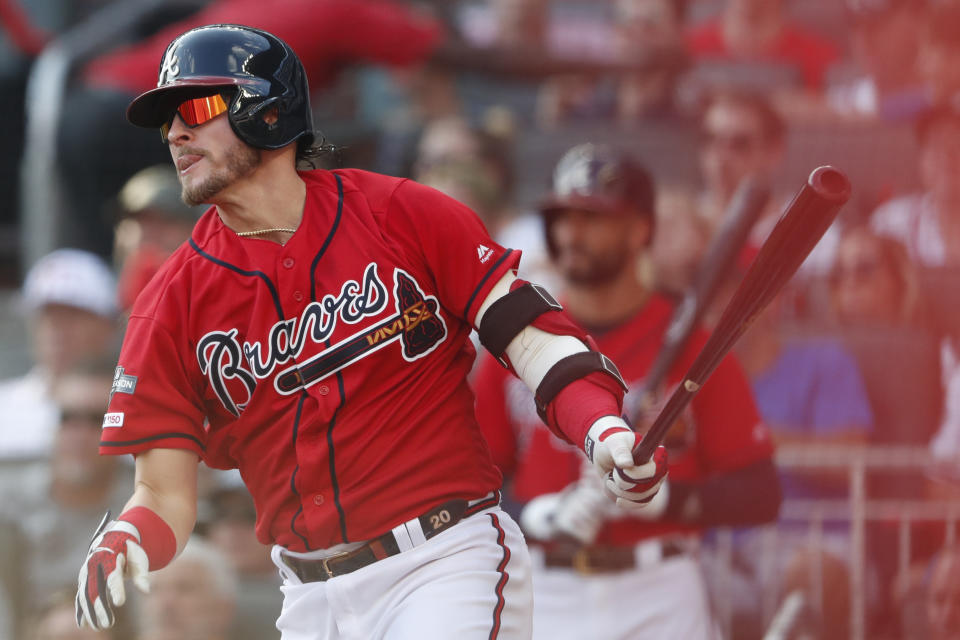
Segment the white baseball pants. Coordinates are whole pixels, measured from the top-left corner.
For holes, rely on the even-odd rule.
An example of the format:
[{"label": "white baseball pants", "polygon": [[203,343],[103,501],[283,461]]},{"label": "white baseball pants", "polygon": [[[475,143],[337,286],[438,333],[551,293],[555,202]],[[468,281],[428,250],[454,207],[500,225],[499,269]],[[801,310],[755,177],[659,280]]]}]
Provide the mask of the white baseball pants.
[{"label": "white baseball pants", "polygon": [[530,640],[532,632],[532,595],[530,558],[519,526],[498,506],[473,515],[427,541],[415,534],[408,540],[397,542],[404,551],[350,573],[322,582],[302,583],[279,558],[279,548],[275,547],[273,556],[283,578],[283,608],[276,624],[284,640]]},{"label": "white baseball pants", "polygon": [[711,615],[705,584],[695,560],[689,556],[678,556],[667,558],[653,565],[626,571],[584,575],[572,569],[545,567],[539,549],[532,549],[534,573],[534,640],[596,639],[611,640],[714,640],[720,637]]}]

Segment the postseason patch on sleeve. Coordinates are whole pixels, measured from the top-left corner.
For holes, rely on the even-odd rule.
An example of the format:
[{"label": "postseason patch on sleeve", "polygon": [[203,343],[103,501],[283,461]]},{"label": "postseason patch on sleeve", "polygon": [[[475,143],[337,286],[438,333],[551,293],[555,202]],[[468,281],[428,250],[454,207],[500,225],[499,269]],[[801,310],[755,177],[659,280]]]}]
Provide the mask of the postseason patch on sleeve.
[{"label": "postseason patch on sleeve", "polygon": [[118,366],[115,371],[113,382],[110,395],[111,399],[115,393],[123,393],[133,395],[137,384],[137,377],[131,375],[125,374],[123,366]]}]

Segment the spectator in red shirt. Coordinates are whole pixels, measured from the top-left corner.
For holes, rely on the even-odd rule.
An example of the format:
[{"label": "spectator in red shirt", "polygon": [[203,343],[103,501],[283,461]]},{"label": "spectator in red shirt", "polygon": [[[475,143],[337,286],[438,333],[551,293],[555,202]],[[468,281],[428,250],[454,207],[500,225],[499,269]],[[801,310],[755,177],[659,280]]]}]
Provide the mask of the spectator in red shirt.
[{"label": "spectator in red shirt", "polygon": [[83,71],[86,82],[95,86],[106,86],[137,93],[152,89],[156,83],[157,65],[168,43],[179,34],[195,26],[220,23],[243,24],[266,30],[288,42],[304,63],[310,85],[314,90],[329,84],[346,61],[364,61],[403,66],[422,61],[439,42],[441,35],[439,25],[427,17],[414,14],[404,3],[380,0],[287,0],[268,4],[260,0],[217,0],[198,13],[165,28],[143,42],[112,51],[90,62]]},{"label": "spectator in red shirt", "polygon": [[594,73],[561,75],[546,81],[538,95],[537,122],[541,127],[550,127],[580,120],[612,119],[627,127],[635,126],[642,119],[674,115],[678,110],[676,87],[688,61],[684,41],[683,30],[686,18],[686,2],[682,0],[616,0],[612,5],[613,21],[609,26],[610,60],[627,65],[637,65],[634,69],[613,73],[598,70]]},{"label": "spectator in red shirt", "polygon": [[692,28],[687,35],[688,48],[695,58],[702,60],[713,60],[774,63],[796,68],[801,75],[803,84],[808,89],[818,91],[822,88],[825,70],[838,59],[839,53],[836,47],[826,39],[789,22],[783,13],[783,0],[727,0],[721,14],[715,18]]}]

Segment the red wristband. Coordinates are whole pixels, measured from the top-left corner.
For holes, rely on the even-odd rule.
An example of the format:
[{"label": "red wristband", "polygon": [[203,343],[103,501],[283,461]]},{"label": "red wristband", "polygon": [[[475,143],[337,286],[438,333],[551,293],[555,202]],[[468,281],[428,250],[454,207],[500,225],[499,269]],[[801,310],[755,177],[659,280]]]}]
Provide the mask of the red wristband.
[{"label": "red wristband", "polygon": [[149,560],[149,571],[157,571],[170,563],[176,554],[177,544],[173,530],[162,518],[149,508],[141,506],[137,506],[121,514],[118,520],[126,521],[135,526],[140,533],[140,545],[146,553]]},{"label": "red wristband", "polygon": [[571,442],[582,448],[586,434],[592,424],[601,417],[610,415],[619,416],[621,412],[620,398],[616,392],[620,392],[619,386],[613,389],[605,383],[613,380],[604,373],[595,372],[579,380],[574,381],[562,389],[548,406],[548,418],[552,424],[557,426]]}]

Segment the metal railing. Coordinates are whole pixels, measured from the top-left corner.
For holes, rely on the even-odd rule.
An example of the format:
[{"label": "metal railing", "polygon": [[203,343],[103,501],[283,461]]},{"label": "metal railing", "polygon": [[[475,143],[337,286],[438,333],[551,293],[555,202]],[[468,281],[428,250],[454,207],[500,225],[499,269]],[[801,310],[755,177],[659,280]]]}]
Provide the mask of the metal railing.
[{"label": "metal railing", "polygon": [[[22,267],[25,272],[37,259],[59,246],[71,233],[70,225],[74,217],[64,194],[57,151],[57,142],[63,120],[62,116],[73,73],[78,65],[124,40],[145,17],[174,5],[170,0],[127,0],[109,4],[94,13],[83,22],[60,34],[47,46],[36,60],[29,75],[26,93],[26,128],[23,158],[21,164],[21,193],[20,230]],[[182,5],[198,4],[201,0],[177,0]]]},{"label": "metal railing", "polygon": [[[956,542],[957,524],[960,519],[960,500],[929,500],[920,495],[906,499],[871,498],[868,493],[868,474],[879,472],[923,472],[931,467],[932,459],[926,447],[876,446],[865,447],[833,446],[784,446],[777,452],[776,463],[781,470],[846,472],[848,491],[848,499],[784,499],[778,523],[761,528],[761,582],[773,566],[778,552],[777,541],[780,527],[806,524],[810,547],[820,548],[826,524],[845,526],[849,539],[850,554],[848,558],[850,611],[850,640],[863,640],[867,634],[867,580],[869,565],[867,550],[867,525],[873,521],[897,522],[897,564],[901,575],[906,573],[911,561],[911,524],[922,521],[943,523],[945,528],[945,545]],[[821,563],[813,562],[809,564],[811,591],[802,601],[790,594],[777,609],[779,594],[773,589],[764,589],[761,606],[764,623],[769,625],[768,638],[785,638],[787,628],[802,606],[818,607],[822,600],[824,579]],[[734,552],[734,536],[731,530],[720,530],[715,539],[715,550],[721,561],[729,568]],[[720,620],[729,637],[732,607],[729,601],[716,603]]]}]

